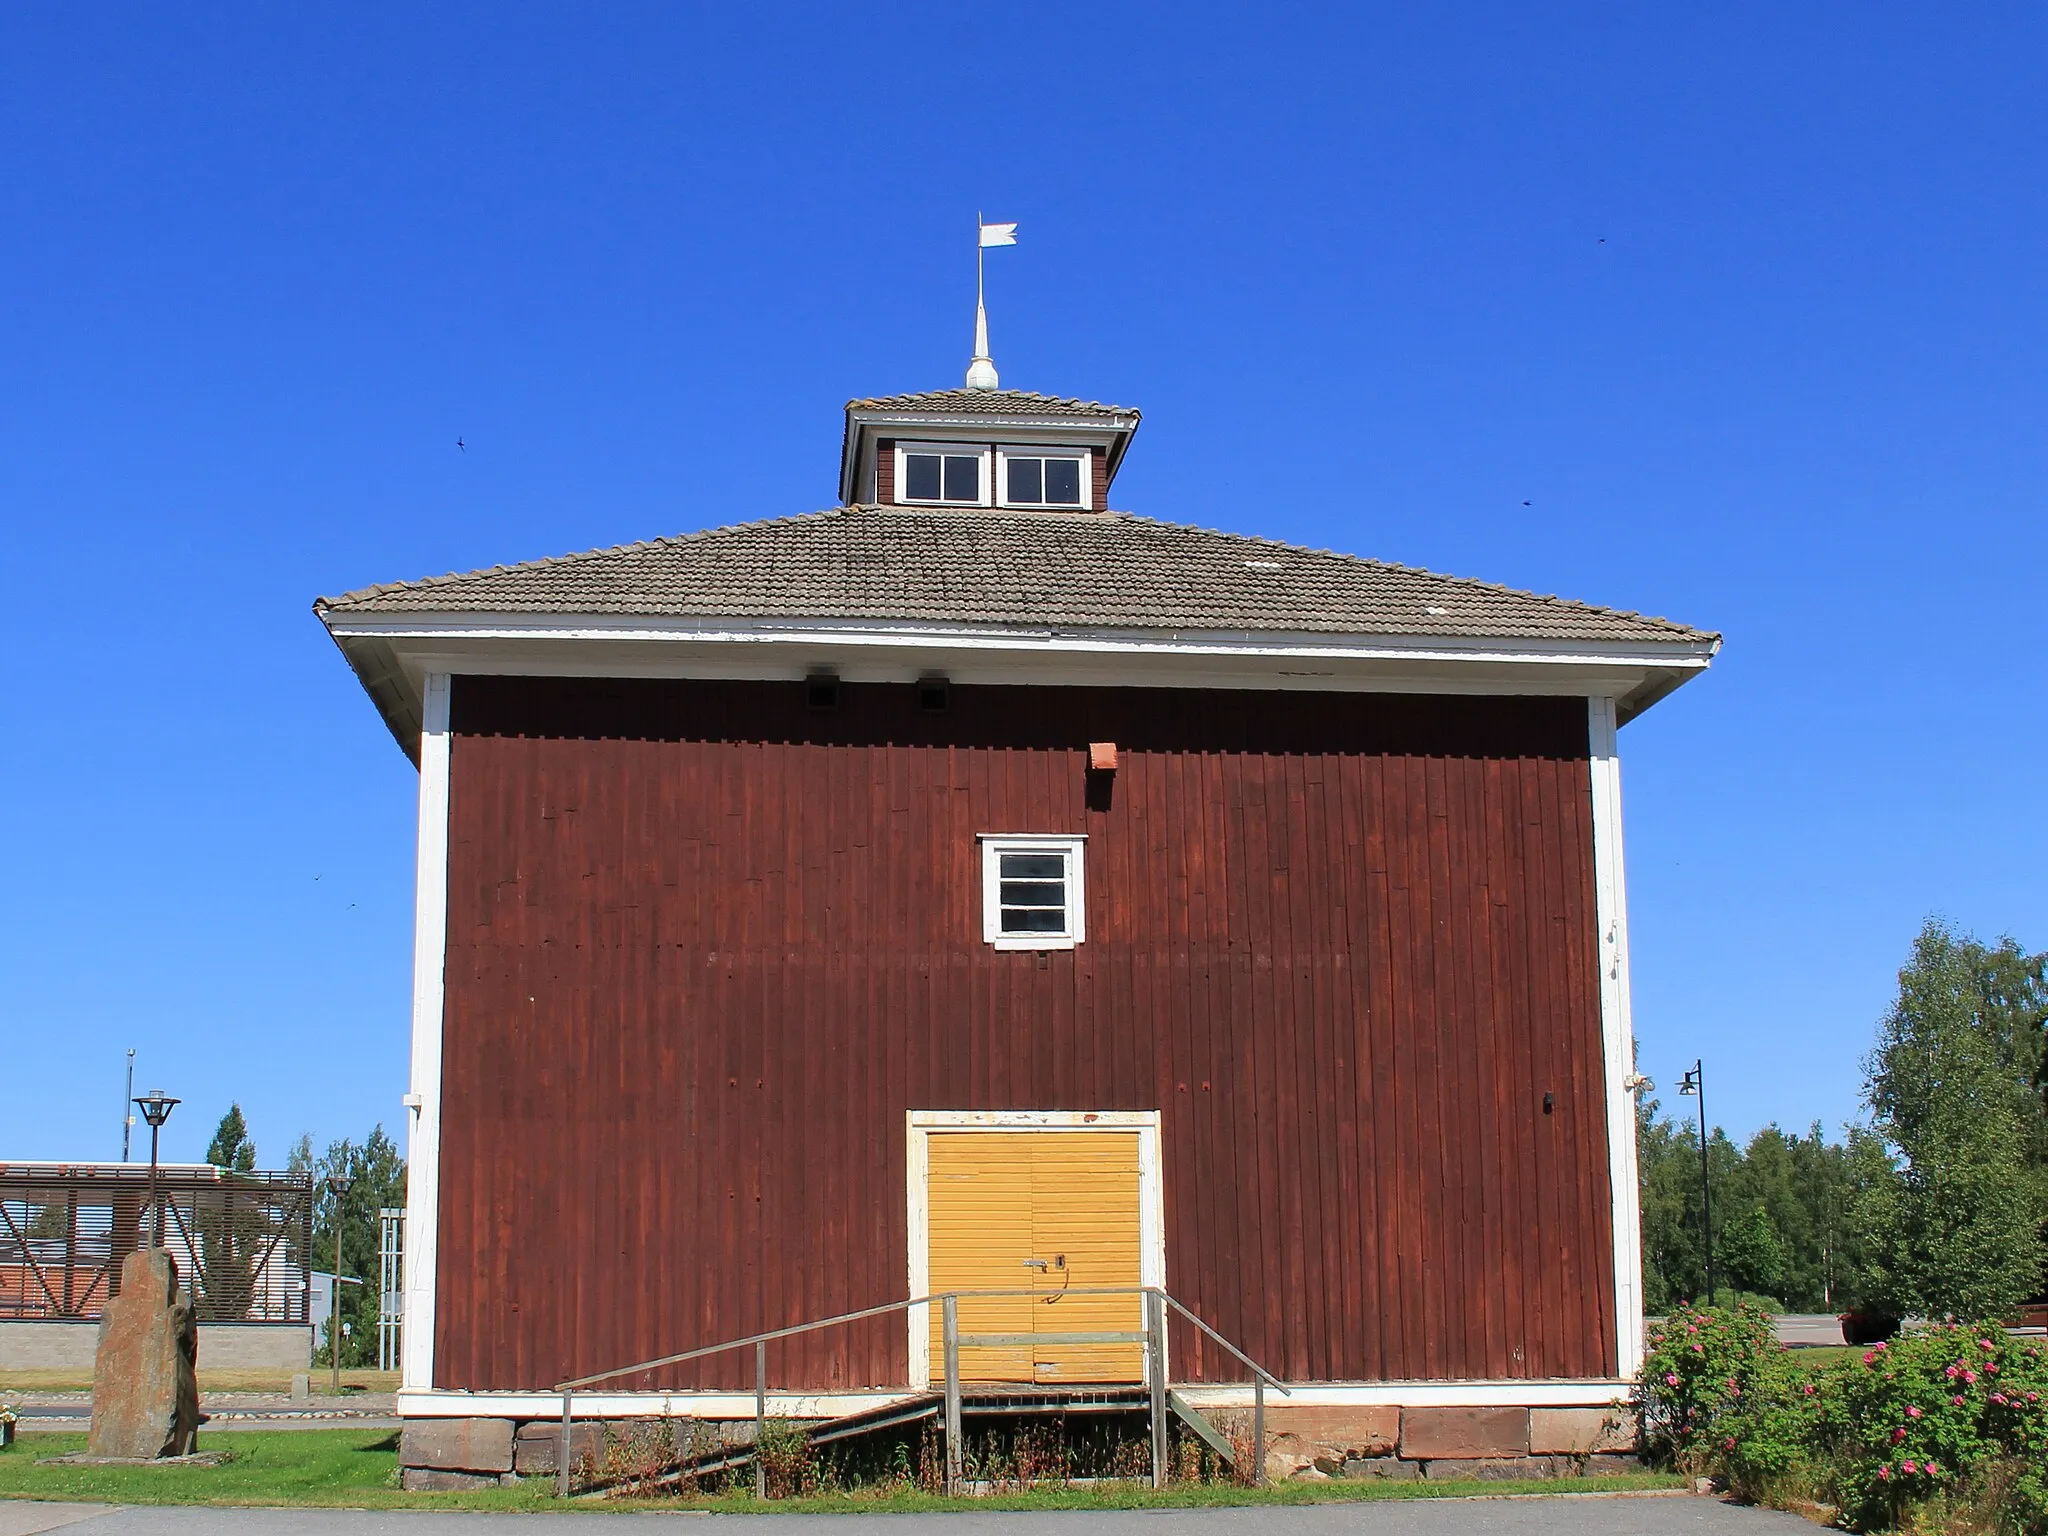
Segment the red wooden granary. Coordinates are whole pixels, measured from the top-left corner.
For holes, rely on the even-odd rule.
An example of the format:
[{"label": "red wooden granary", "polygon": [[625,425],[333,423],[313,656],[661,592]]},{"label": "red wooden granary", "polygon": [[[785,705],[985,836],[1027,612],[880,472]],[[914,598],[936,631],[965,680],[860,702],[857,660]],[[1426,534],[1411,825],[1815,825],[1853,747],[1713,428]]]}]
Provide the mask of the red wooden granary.
[{"label": "red wooden granary", "polygon": [[[1680,624],[1375,561],[1107,510],[1137,411],[1001,389],[957,389],[848,404],[838,508],[323,599],[317,610],[421,775],[403,1413],[489,1444],[559,1411],[558,1383],[805,1322],[997,1281],[1031,1294],[962,1312],[961,1376],[1054,1394],[1146,1376],[1136,1345],[1072,1335],[1143,1328],[1137,1285],[1163,1291],[1284,1383],[1302,1443],[1412,1458],[1586,1450],[1641,1359],[1634,1109],[1616,730],[1709,664],[1719,638]],[[778,1340],[766,1355],[768,1412],[824,1419],[917,1398],[941,1372],[935,1303]],[[755,1412],[752,1348],[612,1378],[578,1393],[578,1417]],[[1246,1370],[1175,1310],[1163,1375],[1191,1404],[1244,1402]]]}]

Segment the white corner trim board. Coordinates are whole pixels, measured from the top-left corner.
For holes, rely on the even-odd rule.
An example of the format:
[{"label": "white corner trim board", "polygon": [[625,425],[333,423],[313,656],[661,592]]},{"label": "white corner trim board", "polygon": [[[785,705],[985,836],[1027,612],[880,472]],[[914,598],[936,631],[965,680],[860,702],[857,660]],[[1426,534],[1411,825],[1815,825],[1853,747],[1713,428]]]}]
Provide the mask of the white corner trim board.
[{"label": "white corner trim board", "polygon": [[450,715],[452,677],[436,671],[425,678],[420,741],[415,930],[408,1144],[408,1172],[401,1372],[402,1390],[412,1394],[432,1387],[436,1292],[443,1009],[448,869],[448,824],[451,758]]},{"label": "white corner trim board", "polygon": [[[906,1193],[908,1208],[908,1296],[915,1298],[929,1295],[929,1137],[932,1132],[1138,1132],[1139,1163],[1140,1283],[1146,1287],[1166,1287],[1163,1183],[1159,1111],[922,1111],[906,1112]],[[930,1380],[930,1325],[924,1307],[911,1307],[907,1314],[910,1383],[921,1385]]]},{"label": "white corner trim board", "polygon": [[1589,746],[1603,1052],[1605,1070],[1618,1372],[1629,1379],[1639,1373],[1643,1358],[1641,1245],[1635,1102],[1631,1081],[1634,1071],[1627,912],[1617,740],[1617,703],[1612,697],[1589,697]]}]

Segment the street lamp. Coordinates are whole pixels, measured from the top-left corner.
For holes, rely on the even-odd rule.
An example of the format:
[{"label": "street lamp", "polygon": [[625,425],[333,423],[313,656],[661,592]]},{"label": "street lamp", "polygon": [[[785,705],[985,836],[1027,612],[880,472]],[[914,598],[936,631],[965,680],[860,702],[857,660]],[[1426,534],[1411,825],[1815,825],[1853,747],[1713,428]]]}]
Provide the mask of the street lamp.
[{"label": "street lamp", "polygon": [[161,1247],[161,1221],[157,1198],[159,1134],[171,1111],[181,1100],[165,1095],[161,1089],[153,1089],[149,1094],[133,1101],[141,1111],[151,1131],[149,1194],[152,1247]]},{"label": "street lamp", "polygon": [[130,1160],[130,1141],[135,1118],[132,1112],[135,1048],[127,1048],[126,1088],[124,1095],[124,1113],[121,1161],[125,1164]]},{"label": "street lamp", "polygon": [[1713,1306],[1715,1297],[1715,1279],[1712,1235],[1707,1122],[1704,1105],[1702,1062],[1697,1058],[1694,1067],[1683,1075],[1678,1092],[1684,1096],[1695,1096],[1699,1102],[1699,1127],[1702,1192],[1702,1227],[1706,1285],[1706,1305]]},{"label": "street lamp", "polygon": [[333,1212],[335,1243],[335,1259],[330,1292],[331,1393],[338,1397],[341,1390],[339,1357],[341,1334],[342,1201],[351,1187],[352,1179],[345,1175],[330,1175],[325,1182],[334,1199]]}]

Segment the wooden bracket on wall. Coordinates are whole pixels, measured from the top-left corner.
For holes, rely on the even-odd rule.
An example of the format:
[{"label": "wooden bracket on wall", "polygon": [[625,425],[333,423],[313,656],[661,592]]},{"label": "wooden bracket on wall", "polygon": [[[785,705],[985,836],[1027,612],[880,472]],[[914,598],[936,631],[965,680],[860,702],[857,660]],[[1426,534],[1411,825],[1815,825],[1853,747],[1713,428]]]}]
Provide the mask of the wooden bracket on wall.
[{"label": "wooden bracket on wall", "polygon": [[1112,773],[1116,771],[1118,764],[1118,748],[1114,742],[1094,742],[1089,745],[1089,768],[1091,772]]}]

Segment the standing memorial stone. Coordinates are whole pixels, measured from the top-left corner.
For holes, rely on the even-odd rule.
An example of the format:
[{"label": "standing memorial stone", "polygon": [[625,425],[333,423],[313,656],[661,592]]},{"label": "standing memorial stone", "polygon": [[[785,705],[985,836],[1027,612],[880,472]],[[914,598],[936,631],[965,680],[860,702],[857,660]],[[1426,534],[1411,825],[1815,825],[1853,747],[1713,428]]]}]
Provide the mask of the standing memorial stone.
[{"label": "standing memorial stone", "polygon": [[196,1377],[196,1322],[190,1294],[179,1290],[176,1264],[167,1250],[156,1248],[129,1253],[122,1266],[120,1294],[109,1302],[99,1327],[88,1454],[95,1457],[151,1459],[190,1453],[199,1419]]}]

